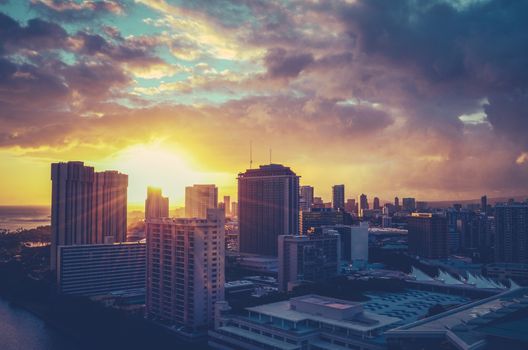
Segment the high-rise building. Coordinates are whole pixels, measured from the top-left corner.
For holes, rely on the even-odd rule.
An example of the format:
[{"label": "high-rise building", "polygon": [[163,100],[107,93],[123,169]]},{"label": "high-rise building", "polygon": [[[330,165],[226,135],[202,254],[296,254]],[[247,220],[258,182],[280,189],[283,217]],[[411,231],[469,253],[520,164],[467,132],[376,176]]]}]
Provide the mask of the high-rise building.
[{"label": "high-rise building", "polygon": [[304,282],[319,282],[335,276],[339,273],[340,263],[340,240],[338,232],[333,230],[328,230],[323,234],[299,235],[280,235],[278,239],[278,280],[279,290],[284,291],[289,291],[294,287]]},{"label": "high-rise building", "polygon": [[94,168],[85,166],[83,162],[74,161],[65,163],[52,163],[51,168],[52,190],[52,206],[51,225],[52,229],[51,242],[51,269],[56,270],[57,254],[58,246],[62,245],[122,242],[126,241],[127,223],[127,196],[128,176],[114,171],[107,171],[99,173],[94,172]]},{"label": "high-rise building", "polygon": [[341,185],[334,185],[332,188],[332,192],[333,196],[332,197],[332,201],[333,209],[338,210],[344,210],[345,208],[345,187],[342,183]]},{"label": "high-rise building", "polygon": [[314,201],[314,188],[311,186],[301,186],[300,189],[300,207],[301,211],[307,211],[311,208]]},{"label": "high-rise building", "polygon": [[325,208],[325,204],[322,199],[321,197],[314,197],[313,203],[312,204],[312,208],[318,209]]},{"label": "high-rise building", "polygon": [[350,214],[342,211],[337,211],[330,208],[312,208],[312,210],[307,212],[302,212],[301,218],[302,228],[301,234],[305,234],[312,231],[317,228],[324,226],[332,225],[336,225],[351,224],[351,218]]},{"label": "high-rise building", "polygon": [[218,190],[216,186],[207,184],[204,185],[200,184],[186,187],[185,198],[185,216],[188,218],[205,218],[207,214],[207,209],[215,209],[218,205]]},{"label": "high-rise building", "polygon": [[349,213],[356,213],[357,215],[357,209],[356,200],[354,199],[347,199],[346,203],[345,204],[345,211]]},{"label": "high-rise building", "polygon": [[162,189],[153,187],[147,187],[147,198],[145,201],[145,219],[157,218],[164,217],[169,217],[169,197],[162,197]]},{"label": "high-rise building", "polygon": [[419,212],[423,212],[429,209],[428,202],[424,201],[416,201],[416,210]]},{"label": "high-rise building", "polygon": [[231,205],[231,216],[234,217],[238,217],[238,203],[236,202],[232,202]]},{"label": "high-rise building", "polygon": [[520,263],[528,264],[528,202],[523,203],[507,203],[495,205],[495,262]]},{"label": "high-rise building", "polygon": [[487,196],[485,195],[481,197],[481,204],[480,208],[482,213],[487,213],[488,206],[487,201]]},{"label": "high-rise building", "polygon": [[369,209],[368,198],[367,200],[367,195],[363,194],[362,193],[359,197],[358,202],[358,213],[362,213],[360,212],[364,209]]},{"label": "high-rise building", "polygon": [[357,260],[368,261],[368,234],[369,222],[360,222],[359,225],[340,225],[322,226],[320,230],[321,232],[325,233],[331,230],[338,232],[340,238],[341,256],[341,260],[352,262]]},{"label": "high-rise building", "polygon": [[224,204],[225,215],[227,216],[231,216],[231,211],[230,196],[224,196],[224,200],[223,204]]},{"label": "high-rise building", "polygon": [[277,239],[279,235],[299,234],[299,177],[289,168],[278,164],[262,165],[257,169],[249,169],[238,175],[238,196],[240,243],[240,252],[249,253],[271,256],[277,256]]},{"label": "high-rise building", "polygon": [[399,211],[400,209],[399,199],[400,198],[396,197],[394,199],[394,205],[396,209],[396,211]]},{"label": "high-rise building", "polygon": [[146,311],[149,318],[184,327],[188,332],[199,332],[214,324],[214,302],[224,300],[224,258],[225,254],[224,241],[224,211],[217,209],[207,209],[206,218],[167,218],[151,219],[146,221],[147,243],[147,278]]},{"label": "high-rise building", "polygon": [[403,198],[402,201],[402,209],[405,211],[410,212],[414,212],[416,209],[416,202],[415,198]]},{"label": "high-rise building", "polygon": [[145,288],[146,274],[146,244],[142,242],[128,243],[102,244],[94,244],[59,246],[58,251],[57,276],[57,284],[59,292],[63,294],[89,296],[105,294],[112,292]]},{"label": "high-rise building", "polygon": [[447,248],[448,240],[447,219],[441,216],[428,213],[413,213],[412,215],[407,217],[408,227],[408,247],[409,253],[422,257],[422,258],[437,259],[447,258],[448,252]]},{"label": "high-rise building", "polygon": [[374,197],[373,202],[373,209],[377,210],[381,209],[380,202],[379,198],[378,197]]}]

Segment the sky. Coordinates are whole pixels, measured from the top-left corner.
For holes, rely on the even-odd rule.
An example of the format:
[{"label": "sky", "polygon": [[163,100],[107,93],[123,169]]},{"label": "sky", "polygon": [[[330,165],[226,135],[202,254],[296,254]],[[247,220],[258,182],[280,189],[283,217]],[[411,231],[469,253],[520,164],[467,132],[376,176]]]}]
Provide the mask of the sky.
[{"label": "sky", "polygon": [[129,202],[139,204],[145,199],[147,185],[161,186],[173,205],[184,203],[184,186],[196,183],[216,183],[220,195],[236,196],[236,175],[249,167],[249,149],[252,142],[254,166],[269,163],[272,149],[272,162],[290,166],[301,178],[301,185],[314,185],[316,194],[329,202],[332,184],[345,184],[347,199],[363,193],[389,200],[395,196],[432,200],[465,199],[528,194],[528,20],[528,2],[507,0],[355,1],[198,0],[194,1],[145,0],[125,1],[95,0],[0,0],[0,205],[50,204],[50,162],[80,160],[100,170],[113,169],[129,174]]}]

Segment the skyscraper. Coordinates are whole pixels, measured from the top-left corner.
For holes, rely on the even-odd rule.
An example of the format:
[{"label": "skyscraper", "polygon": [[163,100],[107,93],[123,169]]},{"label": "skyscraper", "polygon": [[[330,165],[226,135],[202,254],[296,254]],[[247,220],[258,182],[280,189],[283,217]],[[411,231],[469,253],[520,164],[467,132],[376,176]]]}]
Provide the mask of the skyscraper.
[{"label": "skyscraper", "polygon": [[240,240],[240,251],[244,253],[252,253],[262,255],[277,256],[277,239],[280,234],[299,234],[299,177],[288,167],[278,164],[262,165],[257,169],[249,169],[238,175],[238,197]]},{"label": "skyscraper", "polygon": [[394,199],[394,204],[396,211],[399,211],[400,207],[399,203],[399,199],[400,198],[396,197]]},{"label": "skyscraper", "polygon": [[319,282],[335,276],[339,273],[340,263],[340,237],[336,230],[327,230],[322,234],[300,235],[280,235],[278,239],[278,261],[279,265],[278,272],[278,283],[280,291],[284,291],[291,290],[294,286],[303,282]]},{"label": "skyscraper", "polygon": [[200,184],[196,184],[192,186],[186,187],[185,198],[185,213],[186,217],[191,218],[205,218],[207,214],[207,209],[213,209],[217,208],[218,202],[218,190],[216,186],[207,184],[205,185]]},{"label": "skyscraper", "polygon": [[147,187],[147,198],[145,201],[145,219],[158,218],[165,217],[169,217],[169,197],[162,197],[162,189],[153,187]]},{"label": "skyscraper", "polygon": [[481,211],[482,213],[486,213],[487,211],[487,196],[485,195],[481,197]]},{"label": "skyscraper", "polygon": [[231,205],[231,216],[234,217],[238,217],[238,203],[236,202],[232,202]]},{"label": "skyscraper", "polygon": [[342,183],[341,185],[334,185],[332,188],[332,192],[333,196],[332,197],[332,201],[333,209],[336,210],[344,210],[345,206],[345,187]]},{"label": "skyscraper", "polygon": [[206,218],[168,218],[150,219],[146,221],[147,243],[147,281],[146,308],[147,316],[171,324],[182,326],[187,330],[193,332],[200,332],[213,325],[214,317],[214,302],[224,300],[224,284],[225,280],[224,271],[224,211],[217,209],[207,209]]},{"label": "skyscraper", "polygon": [[528,203],[507,203],[495,205],[495,262],[528,263]]},{"label": "skyscraper", "polygon": [[94,172],[94,168],[85,166],[83,162],[73,161],[65,163],[52,163],[51,168],[52,189],[51,238],[51,250],[50,263],[52,271],[56,269],[57,255],[57,247],[61,245],[106,243],[111,242],[126,242],[127,222],[127,196],[128,176],[114,171],[107,171],[100,173]]},{"label": "skyscraper", "polygon": [[369,209],[368,200],[366,195],[365,194],[361,194],[359,197],[358,202],[358,213],[361,217],[362,215],[362,210],[367,209]]},{"label": "skyscraper", "polygon": [[225,215],[227,216],[231,216],[231,209],[230,196],[224,196],[224,205]]},{"label": "skyscraper", "polygon": [[314,188],[311,186],[301,186],[300,189],[300,209],[303,211],[309,211],[312,206],[314,199]]},{"label": "skyscraper", "polygon": [[357,213],[356,199],[347,199],[346,203],[345,204],[345,211],[349,213]]},{"label": "skyscraper", "polygon": [[377,210],[381,209],[380,205],[380,201],[378,197],[374,197],[373,202],[373,209]]},{"label": "skyscraper", "polygon": [[408,247],[409,253],[425,258],[434,259],[439,259],[446,258],[448,253],[447,252],[448,234],[447,229],[447,219],[444,217],[427,213],[413,213],[411,216],[407,217],[408,225]]},{"label": "skyscraper", "polygon": [[409,212],[412,212],[416,210],[416,202],[415,198],[403,198],[402,201],[402,209]]}]

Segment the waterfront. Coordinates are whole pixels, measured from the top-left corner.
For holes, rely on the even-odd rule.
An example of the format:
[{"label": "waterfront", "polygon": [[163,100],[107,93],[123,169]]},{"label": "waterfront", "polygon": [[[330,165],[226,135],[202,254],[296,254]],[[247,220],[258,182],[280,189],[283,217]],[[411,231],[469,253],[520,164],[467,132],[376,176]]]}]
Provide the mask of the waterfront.
[{"label": "waterfront", "polygon": [[54,329],[49,327],[40,319],[26,310],[12,306],[5,300],[0,298],[0,349],[5,350],[79,350],[78,346]]},{"label": "waterfront", "polygon": [[12,230],[25,229],[29,229],[50,224],[50,206],[0,206],[0,229]]}]

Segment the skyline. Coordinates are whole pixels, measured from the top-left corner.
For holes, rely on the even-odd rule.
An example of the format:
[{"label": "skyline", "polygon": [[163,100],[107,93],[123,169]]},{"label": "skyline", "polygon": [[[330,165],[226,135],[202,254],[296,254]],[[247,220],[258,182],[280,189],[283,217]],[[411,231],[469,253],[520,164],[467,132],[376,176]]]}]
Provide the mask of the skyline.
[{"label": "skyline", "polygon": [[[48,0],[0,1],[0,137],[1,205],[47,205],[51,197],[50,162],[80,160],[98,170],[114,169],[130,175],[129,204],[143,204],[147,185],[161,187],[171,200],[171,207],[184,203],[184,187],[198,183],[217,184],[220,194],[236,198],[236,175],[249,166],[249,144],[252,140],[254,165],[268,164],[270,147],[273,151],[273,161],[290,167],[301,176],[301,185],[314,185],[316,195],[330,201],[332,185],[345,183],[347,199],[365,193],[388,201],[396,195],[428,201],[475,199],[486,193],[489,198],[528,194],[528,108],[526,76],[528,27],[522,14],[528,12],[528,4],[520,2],[484,1],[385,2],[381,1],[287,2],[208,2],[122,1],[57,2]],[[450,23],[449,30],[437,31],[438,23]]]}]

